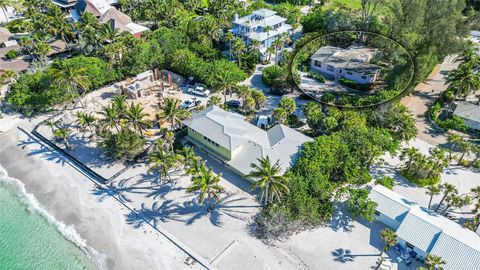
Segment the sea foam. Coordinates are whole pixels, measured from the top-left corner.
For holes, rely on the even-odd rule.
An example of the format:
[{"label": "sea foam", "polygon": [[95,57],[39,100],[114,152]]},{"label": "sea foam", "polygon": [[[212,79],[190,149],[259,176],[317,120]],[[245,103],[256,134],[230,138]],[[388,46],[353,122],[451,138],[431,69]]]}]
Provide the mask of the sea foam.
[{"label": "sea foam", "polygon": [[48,223],[52,224],[61,235],[84,252],[87,256],[100,270],[104,270],[108,269],[106,256],[104,254],[100,253],[93,248],[87,245],[85,240],[77,233],[73,226],[68,226],[63,223],[58,221],[42,207],[34,195],[26,192],[25,185],[19,180],[8,176],[8,172],[0,165],[0,184],[14,191],[15,194],[22,203],[26,206],[28,211],[35,211],[47,220]]}]

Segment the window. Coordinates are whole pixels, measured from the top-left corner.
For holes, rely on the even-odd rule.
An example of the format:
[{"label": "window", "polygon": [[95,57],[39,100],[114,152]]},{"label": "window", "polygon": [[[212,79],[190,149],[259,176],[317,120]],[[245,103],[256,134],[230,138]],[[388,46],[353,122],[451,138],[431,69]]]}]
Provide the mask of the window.
[{"label": "window", "polygon": [[217,147],[220,147],[219,144],[213,141],[207,137],[205,136],[203,136],[205,140],[209,142],[211,144],[212,144]]},{"label": "window", "polygon": [[339,73],[342,74],[343,70],[339,70]]},{"label": "window", "polygon": [[380,212],[376,210],[375,210],[374,214],[376,215],[374,216],[380,216]]},{"label": "window", "polygon": [[406,242],[406,247],[412,249],[414,249],[414,245],[413,245],[408,242]]},{"label": "window", "polygon": [[334,72],[335,68],[333,66],[329,65],[327,67],[328,72],[329,71]]},{"label": "window", "polygon": [[351,72],[347,72],[347,74],[352,75],[354,74]]},{"label": "window", "polygon": [[315,66],[320,67],[321,67],[322,63],[319,61],[315,60],[314,63]]},{"label": "window", "polygon": [[362,79],[367,79],[367,77],[365,76],[361,76]]}]

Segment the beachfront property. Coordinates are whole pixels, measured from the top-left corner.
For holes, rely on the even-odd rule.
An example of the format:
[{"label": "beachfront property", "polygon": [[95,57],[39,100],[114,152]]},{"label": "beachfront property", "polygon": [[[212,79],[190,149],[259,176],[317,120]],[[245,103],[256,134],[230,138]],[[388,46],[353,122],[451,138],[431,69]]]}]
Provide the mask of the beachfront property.
[{"label": "beachfront property", "polygon": [[269,157],[272,163],[278,160],[283,172],[284,172],[293,165],[303,144],[314,139],[304,135],[301,133],[281,124],[276,125],[267,131],[259,128],[246,121],[244,116],[236,113],[228,112],[216,106],[211,106],[187,119],[182,122],[188,130],[187,140],[203,149],[220,160],[240,175],[245,176],[251,172],[250,164],[257,161],[258,158]]},{"label": "beachfront property", "polygon": [[399,260],[411,260],[417,258],[421,260],[425,259],[428,254],[439,256],[446,262],[444,270],[478,269],[480,262],[480,236],[473,231],[469,230],[439,214],[419,205],[387,188],[380,185],[375,185],[370,192],[369,198],[377,204],[375,215],[375,219],[396,231],[398,243],[395,248],[399,255]]},{"label": "beachfront property", "polygon": [[455,102],[455,108],[453,114],[463,119],[465,125],[474,130],[480,130],[480,106],[469,102],[463,101],[457,101],[459,102]]},{"label": "beachfront property", "polygon": [[275,11],[274,11],[263,8],[258,10],[257,10],[250,14],[240,18],[235,13],[233,24],[233,28],[230,30],[236,38],[240,38],[247,47],[255,40],[259,42],[259,50],[261,58],[265,58],[267,49],[272,45],[273,41],[284,34],[292,35],[292,26],[286,23],[287,19],[277,15]]},{"label": "beachfront property", "polygon": [[82,16],[86,13],[90,13],[99,19],[99,22],[104,24],[106,23],[110,24],[112,28],[117,29],[121,32],[127,32],[131,33],[135,37],[140,38],[143,32],[150,30],[147,27],[134,23],[131,18],[127,15],[118,10],[112,5],[116,3],[116,1],[100,0],[78,0],[74,6],[74,8],[70,10],[70,15],[74,21],[80,21]]},{"label": "beachfront property", "polygon": [[331,46],[323,46],[312,55],[310,59],[310,70],[320,73],[337,81],[341,78],[345,78],[356,82],[360,84],[369,84],[376,81],[380,74],[380,67],[376,65],[369,63],[378,50],[361,46],[351,46],[347,49]]}]

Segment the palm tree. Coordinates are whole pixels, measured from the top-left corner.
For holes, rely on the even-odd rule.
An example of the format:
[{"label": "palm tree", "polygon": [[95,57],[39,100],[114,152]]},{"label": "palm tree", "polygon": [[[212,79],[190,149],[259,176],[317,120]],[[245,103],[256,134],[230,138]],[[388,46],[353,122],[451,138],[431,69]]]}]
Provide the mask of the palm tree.
[{"label": "palm tree", "polygon": [[84,113],[80,111],[77,111],[76,113],[77,121],[76,121],[82,130],[85,130],[87,127],[90,131],[92,137],[94,135],[94,131],[93,128],[96,121],[96,118],[90,113]]},{"label": "palm tree", "polygon": [[[188,175],[194,176],[199,174],[202,168],[203,167],[204,167],[206,162],[201,160],[202,159],[194,159],[196,160],[192,160],[192,161],[190,164],[186,163],[185,174]],[[185,157],[182,157],[183,160],[185,160]]]},{"label": "palm tree", "polygon": [[175,140],[175,136],[174,132],[170,131],[166,131],[163,138],[164,138],[164,142],[166,147],[168,151],[173,152],[173,147]]},{"label": "palm tree", "polygon": [[61,9],[55,5],[49,7],[47,12],[48,18],[48,24],[49,26],[48,31],[51,35],[55,37],[59,37],[68,47],[72,37],[75,35],[72,25],[65,20],[65,15]]},{"label": "palm tree", "polygon": [[418,160],[420,155],[421,155],[417,148],[411,147],[409,148],[403,148],[399,157],[401,161],[406,160],[407,160],[407,162],[405,166],[406,170],[409,171],[413,164]]},{"label": "palm tree", "polygon": [[235,39],[235,38],[232,32],[226,32],[224,35],[224,40],[229,44],[228,46],[230,51],[232,49],[231,42],[231,41]]},{"label": "palm tree", "polygon": [[261,44],[258,40],[256,40],[252,39],[250,43],[250,49],[251,51],[256,50],[258,50],[260,48]]},{"label": "palm tree", "polygon": [[250,166],[253,170],[246,176],[256,181],[251,186],[251,191],[257,188],[261,188],[261,196],[260,201],[267,205],[275,199],[280,200],[283,194],[289,192],[288,183],[288,178],[282,174],[282,170],[278,159],[272,166],[269,156],[265,156],[267,157],[258,158],[256,163],[251,163]]},{"label": "palm tree", "polygon": [[53,133],[56,138],[61,139],[64,143],[68,152],[69,150],[70,152],[71,148],[68,138],[69,137],[71,133],[71,129],[67,127],[58,127]]},{"label": "palm tree", "polygon": [[216,81],[214,85],[215,89],[222,92],[224,97],[224,103],[226,103],[226,96],[228,91],[230,90],[234,83],[233,82],[232,72],[229,70],[222,70],[222,71],[216,74]]},{"label": "palm tree", "polygon": [[472,167],[475,164],[480,160],[480,145],[472,145],[472,149],[471,150],[475,155],[475,159],[470,162],[468,166],[468,167]]},{"label": "palm tree", "polygon": [[187,192],[192,193],[199,192],[199,201],[202,205],[206,197],[208,206],[206,211],[210,212],[213,209],[212,200],[213,199],[218,202],[220,199],[220,194],[224,189],[219,183],[221,179],[221,175],[216,175],[212,172],[210,168],[207,168],[202,164],[198,173],[192,177],[192,185],[187,188]]},{"label": "palm tree", "polygon": [[125,117],[128,106],[127,102],[126,101],[126,96],[124,95],[120,95],[112,98],[112,104],[116,110],[120,117]]},{"label": "palm tree", "polygon": [[443,270],[443,265],[447,264],[446,263],[440,256],[432,255],[434,254],[429,254],[425,260],[425,264],[427,265],[428,269],[429,270]]},{"label": "palm tree", "polygon": [[0,8],[4,14],[4,15],[6,19],[7,24],[8,22],[8,20],[7,7],[11,5],[11,0],[0,0]]},{"label": "palm tree", "polygon": [[104,23],[106,24],[101,24],[98,30],[99,36],[103,39],[105,43],[114,43],[119,33],[118,29],[111,27],[113,26],[109,23]]},{"label": "palm tree", "polygon": [[[86,68],[77,68],[67,64],[67,62],[60,60],[52,63],[48,71],[49,75],[53,78],[55,82],[66,87],[67,91],[70,95],[74,101],[79,94],[78,90],[80,89],[84,91],[88,89],[89,83],[87,76],[85,76],[86,72]],[[80,101],[82,107],[86,107]]]},{"label": "palm tree", "polygon": [[112,103],[110,105],[103,107],[104,108],[98,113],[104,117],[99,121],[102,123],[102,130],[109,130],[109,131],[113,128],[118,132],[120,132],[121,122],[121,117],[117,110]]},{"label": "palm tree", "polygon": [[134,132],[136,132],[144,138],[143,131],[146,130],[147,128],[151,128],[152,124],[147,120],[145,120],[145,118],[148,114],[143,112],[144,108],[139,105],[141,104],[136,104],[136,105],[132,102],[128,107],[126,113],[125,112],[125,117],[127,121],[127,125],[130,125],[133,129]]},{"label": "palm tree", "polygon": [[287,119],[288,116],[286,111],[282,108],[278,108],[280,107],[276,108],[275,108],[272,114],[272,115],[276,122],[280,124],[284,124]]},{"label": "palm tree", "polygon": [[147,162],[150,166],[149,171],[157,171],[159,174],[159,184],[162,185],[167,177],[170,182],[172,180],[169,172],[171,169],[176,167],[177,163],[177,159],[174,154],[170,152],[168,153],[164,151],[161,147],[155,147],[155,149],[148,155]]},{"label": "palm tree", "polygon": [[274,47],[275,53],[275,63],[278,64],[278,53],[279,49],[282,45],[282,43],[283,45],[282,40],[280,36],[278,37],[272,42],[272,46]]},{"label": "palm tree", "polygon": [[425,188],[427,189],[426,194],[430,196],[428,207],[428,209],[430,209],[432,200],[434,196],[440,194],[441,190],[439,186],[435,185],[430,185]]},{"label": "palm tree", "polygon": [[435,210],[435,212],[437,212],[441,206],[445,199],[448,195],[453,193],[457,194],[458,192],[457,188],[453,185],[448,183],[446,183],[440,186],[440,187],[443,192],[443,196],[441,200],[437,206]]},{"label": "palm tree", "polygon": [[449,134],[447,138],[447,140],[450,145],[449,152],[449,157],[451,160],[452,156],[452,153],[455,146],[458,145],[463,142],[463,137],[457,134]]},{"label": "palm tree", "polygon": [[391,247],[395,246],[397,242],[397,237],[394,231],[388,228],[386,228],[380,232],[380,237],[384,244],[384,248],[382,250],[380,254],[380,261],[376,269],[378,269],[381,265],[383,261],[383,256],[385,251],[386,251]]},{"label": "palm tree", "polygon": [[461,156],[458,161],[457,165],[458,165],[462,164],[463,158],[464,160],[465,155],[470,154],[474,146],[471,142],[465,141],[464,141],[458,145],[461,152],[462,153]]},{"label": "palm tree", "polygon": [[54,121],[50,119],[48,119],[44,121],[43,124],[44,125],[48,127],[50,127],[52,134],[54,134],[55,127],[57,127],[60,122],[61,121]]},{"label": "palm tree", "polygon": [[195,167],[201,159],[199,158],[201,157],[196,156],[194,151],[192,147],[184,147],[180,153],[180,155],[182,158],[182,162],[187,169],[191,167]]},{"label": "palm tree", "polygon": [[217,96],[211,96],[208,101],[207,104],[207,106],[211,106],[214,105],[218,106],[220,105],[222,101],[221,102],[221,97]]},{"label": "palm tree", "polygon": [[265,95],[262,91],[256,90],[252,90],[251,93],[251,95],[255,102],[255,109],[257,110],[261,109],[261,107],[265,105],[267,100]]},{"label": "palm tree", "polygon": [[164,99],[164,102],[160,112],[158,115],[159,118],[164,120],[170,122],[172,132],[175,128],[176,123],[180,122],[187,116],[187,112],[183,109],[180,106],[180,100],[168,97]]},{"label": "palm tree", "polygon": [[470,204],[471,200],[471,197],[467,195],[464,195],[460,196],[454,193],[451,193],[446,199],[446,205],[444,209],[441,214],[443,215],[444,214],[452,207],[459,208],[461,208],[466,205]]},{"label": "palm tree", "polygon": [[447,82],[454,90],[456,88],[455,97],[465,99],[471,92],[475,93],[480,87],[480,74],[476,70],[476,66],[469,64],[459,65],[458,68],[450,72]]},{"label": "palm tree", "polygon": [[241,67],[241,59],[246,50],[246,47],[242,40],[238,38],[236,38],[233,43],[232,47],[232,51],[233,53],[237,59],[238,63],[238,67],[242,68]]}]

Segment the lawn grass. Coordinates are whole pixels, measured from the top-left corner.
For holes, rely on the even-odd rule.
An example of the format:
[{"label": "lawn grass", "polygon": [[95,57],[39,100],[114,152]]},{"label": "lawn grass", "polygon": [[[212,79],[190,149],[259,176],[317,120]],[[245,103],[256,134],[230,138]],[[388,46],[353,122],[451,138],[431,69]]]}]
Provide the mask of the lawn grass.
[{"label": "lawn grass", "polygon": [[337,4],[344,5],[349,8],[354,9],[360,9],[361,7],[361,0],[334,0],[329,2],[332,4]]}]

